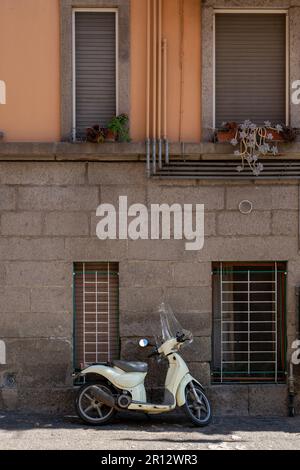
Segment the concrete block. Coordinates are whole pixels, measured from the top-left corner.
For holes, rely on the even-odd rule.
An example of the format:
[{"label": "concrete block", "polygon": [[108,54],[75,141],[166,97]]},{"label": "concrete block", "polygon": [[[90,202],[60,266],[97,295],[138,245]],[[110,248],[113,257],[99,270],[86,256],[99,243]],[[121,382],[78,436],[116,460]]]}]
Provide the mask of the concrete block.
[{"label": "concrete block", "polygon": [[272,191],[270,186],[245,185],[241,186],[226,186],[226,208],[230,210],[238,210],[240,202],[244,200],[248,200],[253,203],[253,208],[255,211],[260,210],[270,210],[273,208],[272,199]]},{"label": "concrete block", "polygon": [[18,389],[18,408],[26,412],[44,412],[57,415],[57,414],[70,413],[74,414],[75,410],[74,411],[75,390],[71,387],[37,387],[29,387]]},{"label": "concrete block", "polygon": [[14,372],[16,376],[16,388],[25,381],[36,385],[39,383],[46,386],[58,384],[66,381],[71,373],[72,365],[72,343],[69,338],[59,337],[40,338],[5,339],[7,350],[7,369]]},{"label": "concrete block", "polygon": [[148,188],[148,204],[168,204],[170,205],[175,203],[183,205],[186,204],[193,204],[195,209],[195,204],[205,204],[205,211],[218,210],[222,210],[224,207],[224,186],[205,186],[191,187],[159,186],[150,184]]},{"label": "concrete block", "polygon": [[181,349],[181,353],[185,361],[190,362],[211,362],[211,337],[194,337],[194,341],[190,344],[188,344],[183,348]]},{"label": "concrete block", "polygon": [[45,235],[64,236],[80,236],[89,235],[89,217],[86,213],[78,212],[50,212],[45,215]]},{"label": "concrete block", "polygon": [[195,262],[187,263],[179,262],[173,264],[173,284],[175,287],[210,286],[211,284],[211,272],[212,268],[211,263],[205,263]]},{"label": "concrete block", "polygon": [[250,214],[242,214],[237,211],[235,212],[225,212],[218,214],[217,218],[218,222],[218,226],[217,230],[219,235],[261,235],[269,235],[271,232],[271,212],[262,211],[260,212],[253,212]]},{"label": "concrete block", "polygon": [[105,240],[82,238],[73,237],[71,238],[67,238],[65,244],[65,259],[69,260],[73,262],[80,261],[114,261],[119,262],[127,258],[127,240]]},{"label": "concrete block", "polygon": [[211,400],[212,412],[214,416],[238,416],[240,417],[249,415],[248,408],[248,385],[216,385],[208,388],[207,391],[209,399]]},{"label": "concrete block", "polygon": [[165,298],[167,302],[171,305],[171,307],[177,311],[183,312],[187,310],[196,310],[205,312],[210,311],[212,302],[212,292],[210,287],[184,287],[180,288],[179,287],[175,288],[166,288],[165,293]]},{"label": "concrete block", "polygon": [[21,313],[17,312],[12,315],[10,311],[9,313],[3,312],[1,314],[1,336],[7,338],[18,338],[61,337],[71,338],[73,326],[73,312],[63,312],[42,313],[23,312]]},{"label": "concrete block", "polygon": [[89,186],[49,187],[44,187],[22,187],[18,188],[18,205],[20,209],[29,210],[52,210],[89,211],[96,210],[99,203],[99,190],[97,187]]},{"label": "concrete block", "polygon": [[168,286],[172,285],[172,277],[171,266],[169,262],[165,261],[123,261],[120,264],[119,280],[120,278],[120,287],[145,287],[149,286],[154,287]]},{"label": "concrete block", "polygon": [[16,192],[14,188],[2,185],[1,187],[0,185],[0,210],[4,211],[5,210],[15,210],[16,208]]},{"label": "concrete block", "polygon": [[90,184],[103,185],[115,185],[142,184],[146,182],[145,162],[139,162],[132,163],[120,162],[116,163],[112,162],[96,162],[94,163],[89,163],[88,168],[88,180]]},{"label": "concrete block", "polygon": [[211,381],[211,377],[210,364],[205,362],[189,362],[188,365],[191,375],[197,380],[204,386],[209,386]]},{"label": "concrete block", "polygon": [[6,267],[4,263],[0,264],[0,285],[5,285],[7,282],[7,271]]},{"label": "concrete block", "polygon": [[72,290],[71,286],[67,287],[43,287],[35,288],[31,289],[31,312],[41,312],[50,313],[61,312],[64,316],[67,311],[71,311],[73,307],[73,299]]},{"label": "concrete block", "polygon": [[34,261],[59,260],[64,258],[64,240],[56,238],[20,238],[14,237],[6,238],[2,237],[0,240],[0,259],[10,261],[19,260]]},{"label": "concrete block", "polygon": [[216,213],[212,212],[205,212],[204,221],[204,231],[205,237],[208,237],[216,235],[216,226],[217,228],[216,219]]},{"label": "concrete block", "polygon": [[20,262],[17,261],[5,263],[6,275],[6,284],[14,286],[34,287],[43,286],[61,286],[72,285],[73,275],[72,277],[73,269],[73,264],[71,263],[50,261],[46,262],[39,261],[33,262]]},{"label": "concrete block", "polygon": [[282,185],[278,186],[272,186],[272,199],[273,209],[281,210],[298,210],[299,206],[299,185]]},{"label": "concrete block", "polygon": [[149,315],[153,312],[153,316],[157,310],[159,305],[164,299],[163,294],[163,290],[160,288],[153,288],[149,286],[144,288],[138,288],[124,287],[119,289],[120,309],[122,315],[126,316],[128,312],[143,312]]},{"label": "concrete block", "polygon": [[16,410],[18,407],[18,393],[16,389],[8,389],[2,388],[0,391],[1,399],[3,406],[4,410]]},{"label": "concrete block", "polygon": [[11,287],[5,286],[7,287],[0,287],[0,312],[5,312],[10,313],[29,311],[30,309],[30,293],[29,289],[23,288]]},{"label": "concrete block", "polygon": [[293,236],[297,236],[299,228],[299,217],[297,211],[274,211],[272,221],[272,233],[277,236],[282,235]]},{"label": "concrete block", "polygon": [[145,337],[149,338],[155,335],[157,336],[161,334],[161,330],[160,326],[159,317],[157,311],[158,304],[156,305],[153,299],[153,305],[149,307],[147,312],[142,308],[143,304],[140,305],[140,310],[138,311],[123,310],[122,304],[120,310],[119,324],[120,334],[121,339],[126,337],[130,337],[134,336],[139,337]]},{"label": "concrete block", "polygon": [[42,214],[37,212],[7,212],[2,214],[1,219],[1,231],[2,235],[26,236],[30,236],[41,235],[42,231]]},{"label": "concrete block", "polygon": [[184,240],[140,240],[134,241],[128,240],[128,259],[134,260],[138,260],[177,261],[184,261],[182,260],[193,261],[195,258],[195,252],[189,251],[185,251],[185,244]]},{"label": "concrete block", "polygon": [[299,204],[298,201],[298,185],[244,185],[242,186],[228,186],[226,190],[227,198],[226,208],[230,210],[238,210],[239,203],[243,200],[248,200],[252,202],[254,210],[270,210],[272,209],[277,210],[282,209],[293,210],[297,210]]},{"label": "concrete block", "polygon": [[13,166],[10,162],[0,162],[0,180],[1,184],[19,185],[80,185],[85,183],[85,163],[81,162],[76,163],[68,162],[37,162],[14,162]]},{"label": "concrete block", "polygon": [[113,204],[118,212],[119,200],[119,196],[127,196],[128,207],[133,204],[146,204],[146,184],[142,185],[138,180],[135,185],[129,184],[120,185],[112,184],[108,185],[104,184],[100,186],[101,203],[106,203]]},{"label": "concrete block", "polygon": [[254,416],[287,416],[287,385],[269,385],[253,385],[249,386],[249,415]]},{"label": "concrete block", "polygon": [[264,261],[275,260],[281,261],[287,259],[294,258],[298,252],[298,241],[297,237],[279,237],[271,236],[261,237],[255,236],[249,237],[243,236],[239,237],[223,237],[207,238],[203,250],[199,251],[197,255],[199,261],[220,261],[237,260],[241,261],[258,260]]},{"label": "concrete block", "polygon": [[212,331],[212,312],[205,312],[185,310],[185,311],[181,313],[177,311],[175,305],[175,315],[178,320],[184,329],[192,332],[193,336],[197,337],[206,336],[210,336]]}]

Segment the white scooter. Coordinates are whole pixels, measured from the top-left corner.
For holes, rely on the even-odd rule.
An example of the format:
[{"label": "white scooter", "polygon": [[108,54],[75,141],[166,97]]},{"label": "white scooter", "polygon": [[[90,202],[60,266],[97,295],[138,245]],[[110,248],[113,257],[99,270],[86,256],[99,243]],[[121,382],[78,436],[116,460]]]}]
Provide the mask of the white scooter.
[{"label": "white scooter", "polygon": [[[192,342],[193,338],[190,332],[183,330],[169,307],[162,304],[159,309],[162,331],[162,343],[160,347],[154,346],[149,357],[167,358],[168,362],[168,371],[166,375],[164,401],[161,405],[147,402],[144,382],[148,369],[148,364],[141,362],[128,362],[117,360],[107,364],[95,364],[88,367],[76,375],[84,378],[84,383],[79,390],[76,397],[76,409],[78,414],[84,422],[95,425],[101,425],[108,422],[112,418],[116,411],[126,410],[143,412],[147,414],[157,414],[169,412],[177,407],[183,407],[187,415],[196,426],[205,426],[211,421],[211,407],[201,384],[190,375],[188,367],[178,352],[185,343]],[[152,346],[147,339],[141,339],[139,343],[141,347]]]}]

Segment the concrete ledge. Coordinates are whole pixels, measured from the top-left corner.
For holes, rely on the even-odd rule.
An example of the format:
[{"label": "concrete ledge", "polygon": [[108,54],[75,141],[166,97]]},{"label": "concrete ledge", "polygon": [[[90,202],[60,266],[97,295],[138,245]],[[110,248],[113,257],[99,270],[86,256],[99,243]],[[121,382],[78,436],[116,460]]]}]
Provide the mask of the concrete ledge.
[{"label": "concrete ledge", "polygon": [[[31,142],[0,142],[0,160],[5,161],[43,160],[50,161],[144,161],[146,156],[145,142],[119,143],[105,143],[101,144],[83,143],[51,142],[47,143]],[[170,143],[170,155],[171,159],[190,160],[229,160],[236,159],[232,152],[232,146],[228,144],[200,143],[187,143],[183,145],[179,143]],[[276,159],[281,160],[291,159],[296,160],[300,160],[300,142],[296,142],[292,144],[283,144],[279,147],[280,153]],[[262,159],[274,159],[274,156],[260,158]]]},{"label": "concrete ledge", "polygon": [[207,392],[212,403],[213,413],[216,416],[288,416],[288,411],[287,395],[288,393],[287,385],[266,384],[240,385],[231,385],[215,385],[208,387]]}]

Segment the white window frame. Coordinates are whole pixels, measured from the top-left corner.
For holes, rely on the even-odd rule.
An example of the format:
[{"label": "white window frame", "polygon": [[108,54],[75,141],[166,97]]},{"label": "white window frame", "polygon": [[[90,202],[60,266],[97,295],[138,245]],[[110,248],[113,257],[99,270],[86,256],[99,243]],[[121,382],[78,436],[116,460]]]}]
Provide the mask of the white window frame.
[{"label": "white window frame", "polygon": [[76,51],[75,28],[75,16],[77,12],[92,12],[115,13],[115,39],[116,49],[115,53],[116,61],[116,81],[115,85],[116,89],[116,114],[119,115],[119,48],[119,25],[118,8],[73,8],[72,11],[72,140],[76,142]]},{"label": "white window frame", "polygon": [[217,127],[216,126],[216,14],[234,14],[232,13],[240,14],[277,14],[286,15],[286,117],[285,115],[286,123],[285,123],[288,127],[290,120],[290,83],[289,85],[290,74],[289,70],[290,66],[290,59],[289,55],[290,51],[289,42],[289,13],[287,9],[214,9],[213,26],[213,128]]}]

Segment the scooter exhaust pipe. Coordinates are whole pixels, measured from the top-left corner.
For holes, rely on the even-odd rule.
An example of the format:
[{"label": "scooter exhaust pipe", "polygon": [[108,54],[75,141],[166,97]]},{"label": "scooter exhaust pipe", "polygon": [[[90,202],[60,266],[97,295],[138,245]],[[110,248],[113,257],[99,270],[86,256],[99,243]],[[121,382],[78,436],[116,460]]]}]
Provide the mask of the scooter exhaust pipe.
[{"label": "scooter exhaust pipe", "polygon": [[96,399],[107,406],[112,408],[116,408],[116,403],[113,397],[101,389],[96,386],[92,386],[91,389],[92,392]]}]

